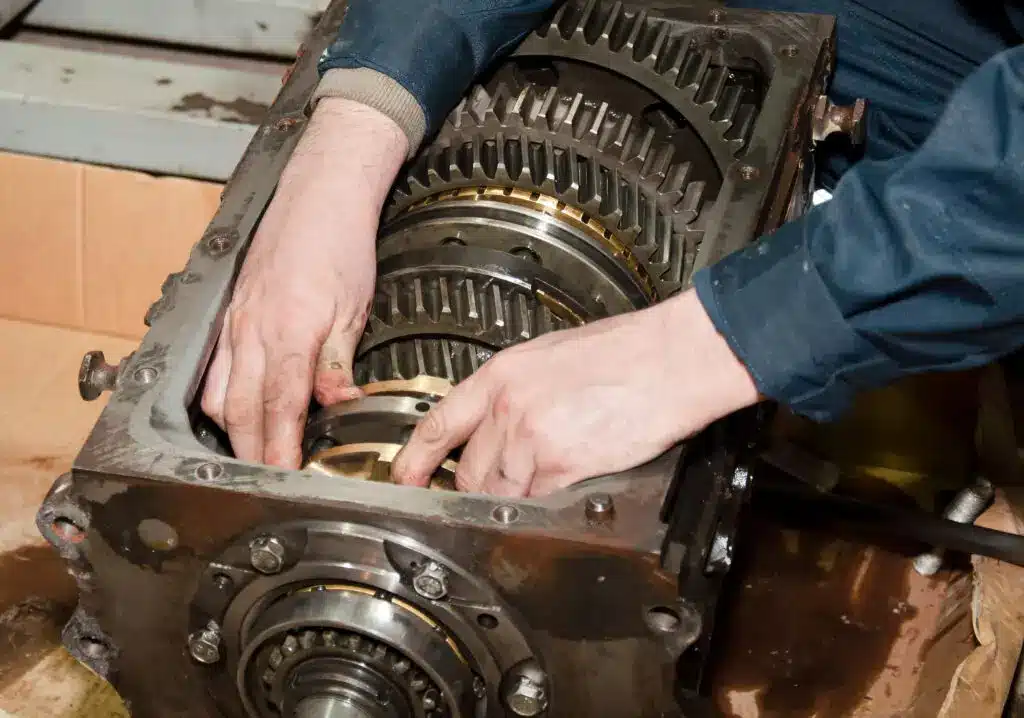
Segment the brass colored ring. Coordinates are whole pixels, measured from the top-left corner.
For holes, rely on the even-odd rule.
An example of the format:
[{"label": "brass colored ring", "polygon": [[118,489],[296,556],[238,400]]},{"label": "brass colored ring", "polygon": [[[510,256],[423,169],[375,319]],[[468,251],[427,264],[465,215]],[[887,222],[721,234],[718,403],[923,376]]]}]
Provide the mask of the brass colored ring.
[{"label": "brass colored ring", "polygon": [[584,211],[548,195],[515,188],[491,187],[470,187],[445,191],[425,198],[407,208],[402,214],[442,202],[465,200],[474,201],[496,201],[527,208],[562,221],[590,237],[598,246],[602,247],[618,260],[622,262],[635,277],[647,299],[653,303],[658,301],[658,293],[650,274],[625,243],[617,237],[614,233]]}]

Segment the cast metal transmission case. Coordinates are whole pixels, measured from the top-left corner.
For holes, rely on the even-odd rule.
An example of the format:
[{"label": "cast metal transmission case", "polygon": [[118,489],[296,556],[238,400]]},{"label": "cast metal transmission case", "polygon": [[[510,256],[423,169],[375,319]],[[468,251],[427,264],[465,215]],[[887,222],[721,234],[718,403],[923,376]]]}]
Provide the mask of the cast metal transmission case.
[{"label": "cast metal transmission case", "polygon": [[239,265],[304,124],[318,56],[343,21],[344,3],[333,2],[225,190],[219,211],[182,271],[169,278],[147,318],[151,328],[136,352],[114,367],[92,353],[82,366],[82,395],[114,392],[71,472],[57,481],[39,513],[39,528],[69,562],[81,599],[63,639],[74,656],[113,684],[138,718],[207,717],[455,718],[509,716],[644,718],[692,715],[697,708],[721,580],[730,565],[735,523],[750,481],[742,460],[757,433],[758,415],[734,417],[639,469],[588,481],[544,499],[509,501],[453,491],[454,454],[425,490],[388,483],[388,463],[419,418],[450,388],[501,349],[535,336],[650,305],[688,286],[691,274],[799,213],[807,205],[813,145],[832,59],[832,18],[734,11],[674,2],[568,2],[467,96],[397,181],[380,226],[376,297],[355,368],[366,397],[310,412],[303,471],[283,471],[236,460],[199,410],[197,399]]}]

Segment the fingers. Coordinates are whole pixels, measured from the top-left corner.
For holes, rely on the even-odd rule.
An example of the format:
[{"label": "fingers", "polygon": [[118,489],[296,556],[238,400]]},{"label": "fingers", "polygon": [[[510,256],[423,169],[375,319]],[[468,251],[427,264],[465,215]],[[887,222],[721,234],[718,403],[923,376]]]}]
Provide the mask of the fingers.
[{"label": "fingers", "polygon": [[354,357],[365,323],[359,322],[345,324],[335,323],[319,352],[313,383],[313,395],[321,405],[328,406],[361,396],[363,392],[355,385],[352,368]]},{"label": "fingers", "polygon": [[277,342],[266,347],[266,368],[263,392],[263,463],[288,469],[298,468],[301,462],[301,443],[313,382],[316,348],[314,344],[297,340]]},{"label": "fingers", "polygon": [[207,373],[207,378],[201,401],[201,407],[204,413],[223,430],[225,430],[224,407],[231,366],[231,353],[229,329],[230,314],[226,314],[224,322],[224,326],[216,347],[213,360]]},{"label": "fingers", "polygon": [[505,431],[504,426],[499,424],[492,413],[484,419],[469,440],[462,452],[456,470],[456,488],[461,491],[473,493],[479,492],[487,481],[498,472]]},{"label": "fingers", "polygon": [[522,419],[517,424],[509,426],[502,438],[498,471],[492,472],[481,488],[482,493],[511,498],[521,498],[527,496],[533,483],[536,469],[533,446],[529,436],[524,434]]},{"label": "fingers", "polygon": [[425,487],[433,473],[451,450],[465,442],[479,425],[486,414],[490,404],[488,386],[479,373],[457,386],[418,423],[410,439],[392,464],[392,475],[396,483]]},{"label": "fingers", "polygon": [[263,387],[266,365],[263,345],[256,334],[238,332],[236,327],[232,334],[232,359],[224,404],[224,428],[228,432],[235,455],[245,461],[259,462],[263,460],[264,437],[263,432]]}]

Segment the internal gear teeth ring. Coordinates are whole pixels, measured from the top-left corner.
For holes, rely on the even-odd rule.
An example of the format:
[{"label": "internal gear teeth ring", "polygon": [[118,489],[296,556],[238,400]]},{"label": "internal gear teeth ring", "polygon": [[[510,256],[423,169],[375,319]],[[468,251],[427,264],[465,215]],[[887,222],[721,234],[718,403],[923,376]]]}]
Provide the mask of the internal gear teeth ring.
[{"label": "internal gear teeth ring", "polygon": [[442,625],[402,598],[369,587],[347,583],[326,583],[294,589],[266,608],[257,620],[252,643],[246,646],[239,664],[239,683],[253,713],[264,718],[279,718],[305,714],[299,706],[308,701],[339,701],[349,708],[344,714],[372,718],[446,718],[469,715],[476,700],[471,690],[475,676],[456,641]]}]

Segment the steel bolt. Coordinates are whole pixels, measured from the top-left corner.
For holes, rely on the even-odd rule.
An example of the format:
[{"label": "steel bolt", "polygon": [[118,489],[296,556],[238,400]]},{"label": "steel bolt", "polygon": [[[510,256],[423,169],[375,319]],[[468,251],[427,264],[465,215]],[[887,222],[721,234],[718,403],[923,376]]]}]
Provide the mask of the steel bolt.
[{"label": "steel bolt", "polygon": [[[966,487],[959,492],[947,507],[943,515],[945,519],[963,524],[972,524],[982,514],[992,501],[994,494],[992,483],[980,478],[974,485]],[[917,556],[914,561],[914,568],[921,576],[931,576],[938,572],[942,565],[945,551],[938,549],[934,550]]]},{"label": "steel bolt", "polygon": [[430,561],[417,569],[412,581],[413,587],[418,595],[429,600],[439,600],[445,597],[448,592],[447,580],[448,576],[445,568],[434,561]]},{"label": "steel bolt", "polygon": [[78,382],[81,398],[87,401],[92,401],[98,398],[102,393],[113,389],[125,360],[116,365],[107,364],[103,351],[90,351],[84,355],[80,368]]},{"label": "steel bolt", "polygon": [[531,717],[540,715],[547,707],[547,696],[544,687],[527,676],[518,676],[505,697],[506,706],[514,715],[524,717]]},{"label": "steel bolt", "polygon": [[733,542],[731,536],[719,530],[715,534],[709,554],[706,563],[706,573],[711,574],[725,573],[731,567],[733,559]]},{"label": "steel bolt", "polygon": [[429,689],[422,695],[422,706],[425,712],[430,712],[439,706],[437,691],[433,689]]},{"label": "steel bolt", "polygon": [[211,621],[205,628],[190,635],[188,641],[189,652],[193,659],[200,663],[209,665],[218,662],[221,656],[220,646],[221,642],[220,630],[216,623]]},{"label": "steel bolt", "polygon": [[264,574],[276,574],[283,569],[285,554],[285,548],[281,540],[273,536],[262,536],[254,539],[250,544],[250,561],[253,568]]},{"label": "steel bolt", "polygon": [[813,119],[812,137],[814,141],[821,141],[832,134],[839,133],[848,135],[852,143],[856,145],[860,144],[864,141],[866,130],[866,124],[864,118],[866,111],[866,101],[858,98],[853,105],[836,105],[825,95],[820,95],[815,104]]},{"label": "steel bolt", "polygon": [[614,503],[613,498],[608,494],[602,493],[592,495],[587,498],[585,511],[588,518],[593,519],[603,519],[610,518],[614,513]]}]

